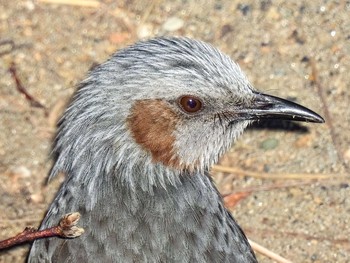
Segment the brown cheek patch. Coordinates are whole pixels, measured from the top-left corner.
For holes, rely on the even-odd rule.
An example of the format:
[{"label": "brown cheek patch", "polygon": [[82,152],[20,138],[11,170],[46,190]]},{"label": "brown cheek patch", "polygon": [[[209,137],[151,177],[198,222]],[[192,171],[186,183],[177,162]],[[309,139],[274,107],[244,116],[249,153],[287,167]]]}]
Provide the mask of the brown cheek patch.
[{"label": "brown cheek patch", "polygon": [[164,101],[158,100],[144,100],[138,101],[132,107],[130,116],[128,118],[128,124],[135,141],[152,154],[153,161],[162,163],[167,166],[178,169],[182,169],[178,156],[174,156],[174,147],[175,139],[174,132],[175,128],[180,121],[180,119],[169,107]]}]

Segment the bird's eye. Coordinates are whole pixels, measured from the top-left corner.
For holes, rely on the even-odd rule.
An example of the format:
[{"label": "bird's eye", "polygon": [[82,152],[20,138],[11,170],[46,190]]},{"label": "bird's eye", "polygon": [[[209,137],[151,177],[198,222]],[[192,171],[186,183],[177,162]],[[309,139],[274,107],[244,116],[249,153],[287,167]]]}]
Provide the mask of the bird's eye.
[{"label": "bird's eye", "polygon": [[188,96],[184,96],[180,97],[179,101],[178,101],[180,105],[183,110],[189,113],[193,113],[197,112],[202,109],[202,104],[201,100],[195,97],[186,95]]}]

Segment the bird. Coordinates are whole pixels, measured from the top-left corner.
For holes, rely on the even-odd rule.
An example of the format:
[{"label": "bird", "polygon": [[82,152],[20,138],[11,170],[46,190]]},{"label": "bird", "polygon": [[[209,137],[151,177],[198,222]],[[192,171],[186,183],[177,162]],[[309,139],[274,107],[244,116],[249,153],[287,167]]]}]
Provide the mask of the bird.
[{"label": "bird", "polygon": [[296,103],[260,92],[253,87],[238,65],[229,57],[208,43],[185,37],[162,37],[140,41],[116,52],[108,60],[92,69],[81,83],[58,124],[58,129],[53,148],[54,163],[49,176],[49,180],[59,173],[65,173],[65,179],[48,210],[40,228],[44,229],[56,224],[63,215],[78,211],[81,215],[80,225],[86,230],[83,235],[75,239],[48,238],[34,241],[28,257],[28,263],[45,262],[65,263],[72,262],[234,262],[240,263],[257,262],[256,257],[242,229],[224,205],[222,198],[211,178],[209,170],[232,145],[248,125],[255,121],[265,119],[281,119],[319,123],[325,122],[320,115]]}]

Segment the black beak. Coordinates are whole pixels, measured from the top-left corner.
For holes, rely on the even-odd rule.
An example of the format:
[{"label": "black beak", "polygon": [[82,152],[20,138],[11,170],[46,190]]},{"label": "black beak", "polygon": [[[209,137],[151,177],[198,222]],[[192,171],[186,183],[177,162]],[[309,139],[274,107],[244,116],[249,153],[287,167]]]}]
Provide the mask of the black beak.
[{"label": "black beak", "polygon": [[317,123],[325,123],[324,119],[316,113],[300,105],[290,101],[280,98],[274,96],[268,95],[261,93],[255,92],[255,97],[251,105],[243,111],[239,111],[238,114],[240,118],[248,120],[271,119],[278,119],[298,121],[312,122]]}]

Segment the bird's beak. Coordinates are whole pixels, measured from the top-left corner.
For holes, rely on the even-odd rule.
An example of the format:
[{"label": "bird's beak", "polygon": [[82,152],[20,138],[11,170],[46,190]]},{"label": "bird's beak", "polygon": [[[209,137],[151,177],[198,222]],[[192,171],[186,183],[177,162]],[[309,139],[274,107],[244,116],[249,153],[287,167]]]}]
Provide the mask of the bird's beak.
[{"label": "bird's beak", "polygon": [[298,121],[312,122],[317,123],[324,123],[324,120],[321,116],[307,108],[293,102],[284,99],[269,95],[257,92],[254,92],[254,96],[251,104],[248,108],[246,106],[243,111],[239,111],[238,114],[240,118],[248,120],[271,119],[280,119]]}]

